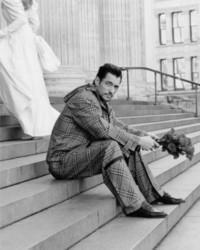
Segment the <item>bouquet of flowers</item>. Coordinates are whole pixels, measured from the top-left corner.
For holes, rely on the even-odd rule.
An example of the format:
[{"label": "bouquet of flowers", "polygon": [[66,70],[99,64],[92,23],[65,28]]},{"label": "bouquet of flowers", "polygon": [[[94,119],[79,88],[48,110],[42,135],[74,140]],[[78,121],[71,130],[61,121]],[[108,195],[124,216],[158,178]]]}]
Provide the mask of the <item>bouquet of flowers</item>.
[{"label": "bouquet of flowers", "polygon": [[181,155],[186,155],[186,157],[190,160],[192,160],[194,153],[194,147],[192,146],[190,138],[187,137],[183,134],[177,134],[173,128],[168,132],[161,138],[157,140],[156,140],[162,147],[162,151],[166,151],[170,154],[174,156],[174,159],[176,159]]}]

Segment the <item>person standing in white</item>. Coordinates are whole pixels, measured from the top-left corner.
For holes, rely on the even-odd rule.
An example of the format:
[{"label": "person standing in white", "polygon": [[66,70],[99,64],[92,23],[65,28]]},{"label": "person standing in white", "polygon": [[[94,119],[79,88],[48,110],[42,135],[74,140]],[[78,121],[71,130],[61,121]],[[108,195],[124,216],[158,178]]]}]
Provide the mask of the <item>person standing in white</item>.
[{"label": "person standing in white", "polygon": [[47,43],[40,37],[36,33],[39,27],[39,18],[37,12],[38,3],[34,0],[1,0],[2,13],[7,23],[6,27],[0,30],[0,96],[2,100],[11,113],[17,118],[22,128],[24,133],[30,136],[30,138],[50,135],[55,122],[59,116],[59,112],[54,109],[50,104],[43,77],[43,72],[42,67],[50,71],[56,70],[61,64]]}]

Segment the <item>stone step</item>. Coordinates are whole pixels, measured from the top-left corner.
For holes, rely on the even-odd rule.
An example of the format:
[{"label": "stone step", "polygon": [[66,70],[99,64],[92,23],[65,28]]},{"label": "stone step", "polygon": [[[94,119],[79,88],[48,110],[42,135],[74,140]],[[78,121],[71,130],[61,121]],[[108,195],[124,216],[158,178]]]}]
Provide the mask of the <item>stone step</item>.
[{"label": "stone step", "polygon": [[172,155],[166,154],[168,155],[163,158],[161,158],[156,161],[151,162],[149,165],[150,168],[160,185],[162,185],[173,179],[173,178],[186,170],[198,162],[200,162],[200,142],[194,144],[195,151],[193,159],[191,161],[186,158],[185,156],[181,156],[177,159],[174,159]]},{"label": "stone step", "polygon": [[[15,124],[17,125],[8,126],[4,126],[0,127],[0,142],[3,141],[17,140],[21,139],[21,138],[23,134],[22,130],[20,126],[21,125]],[[150,129],[156,123],[150,124],[152,123],[144,123],[142,124],[138,124],[142,126],[142,130],[143,129],[147,127]],[[133,118],[135,119],[127,118],[126,121],[129,125],[130,124],[134,121],[137,121],[138,119],[138,117]],[[199,119],[200,121],[200,118],[189,118],[185,118],[185,123],[188,119],[192,119],[191,120],[191,124],[193,119],[194,120],[193,122],[194,124],[194,121]],[[162,128],[162,122],[158,122],[157,127],[158,129]],[[155,116],[154,118],[156,119],[160,119],[159,116]],[[175,122],[175,120],[171,120],[171,122]],[[143,119],[142,121],[144,122],[145,120]],[[152,118],[150,118],[151,120],[152,122]],[[190,120],[188,121],[188,122],[189,124]],[[189,115],[188,115],[189,117],[191,116]],[[165,118],[167,118],[166,115]],[[183,119],[180,120],[183,121]],[[137,126],[136,124],[135,126]],[[185,114],[184,116],[185,117]],[[187,117],[187,114],[186,116]]]},{"label": "stone step", "polygon": [[[0,162],[0,188],[4,188],[12,185],[42,176],[48,173],[48,168],[45,161],[46,155],[46,153],[38,154],[38,150],[36,155],[32,155],[6,160]],[[146,162],[149,163],[157,160],[162,158],[167,155],[167,152],[162,152],[161,148],[156,150],[154,151],[143,151],[142,153]],[[187,134],[187,137],[191,138],[193,144],[200,142],[200,131],[196,131],[198,132],[194,132]],[[32,151],[33,154],[36,151]]]},{"label": "stone step", "polygon": [[[90,188],[101,183],[102,179],[101,175],[81,180],[65,181],[61,181],[55,180],[52,176],[48,175],[40,178],[22,183],[18,185],[13,186],[0,190],[0,197],[2,197],[0,201],[0,213],[2,216],[0,223],[0,227],[3,227],[32,214],[38,212],[55,204],[63,201],[85,190],[81,190],[80,187],[84,187],[86,186]],[[157,160],[149,164],[150,169],[152,170],[158,181],[162,185],[170,180],[187,169],[200,160],[200,142],[195,145],[195,154],[192,161],[187,160],[184,155],[180,157],[175,161],[171,155],[167,155],[166,157]]]},{"label": "stone step", "polygon": [[191,139],[192,143],[193,144],[194,144],[200,141],[200,130],[198,131],[187,134],[184,134]]},{"label": "stone step", "polygon": [[[4,105],[5,104],[0,104],[0,127],[9,126],[17,125],[15,126],[18,127],[19,127],[19,123],[17,119],[10,113]],[[54,108],[61,112],[64,106],[65,105],[56,104],[55,106],[54,104]],[[20,138],[17,134],[14,138],[13,136],[13,139],[17,139],[21,138],[21,134],[20,133]],[[3,138],[8,138],[9,141],[10,139],[11,138],[7,136],[7,137],[4,136]],[[4,130],[0,131],[0,133],[3,133],[3,131]],[[12,128],[9,129],[12,131]],[[5,139],[4,139],[2,140],[7,140]],[[1,142],[1,138],[0,140]]]},{"label": "stone step", "polygon": [[190,118],[174,120],[167,121],[163,122],[164,121],[159,122],[147,123],[133,125],[134,128],[141,130],[147,131],[160,130],[162,129],[176,127],[185,125],[189,125],[197,123],[200,123],[200,117],[196,117],[198,118]]},{"label": "stone step", "polygon": [[[114,110],[122,111],[122,112],[127,109],[138,110],[167,110],[175,109],[168,105],[161,105],[147,104],[149,105],[145,104],[139,104],[141,103],[135,104],[137,103],[129,104],[115,104],[111,102],[111,104]],[[179,112],[181,111],[179,108]]]},{"label": "stone step", "polygon": [[[137,111],[141,111],[146,113],[147,115],[148,113],[148,111],[161,111],[161,113],[181,113],[184,111],[181,109],[177,109],[173,107],[173,108],[169,105],[157,105],[146,103],[137,102],[135,103],[121,103],[115,104],[115,102],[111,102],[111,105],[116,113],[119,115],[124,114],[122,113],[126,112],[127,115],[134,115],[134,112]],[[64,103],[53,103],[52,106],[61,112],[63,109],[65,105]],[[128,109],[128,112],[125,111],[127,111]]]},{"label": "stone step", "polygon": [[[135,218],[126,217],[122,214],[96,231],[69,249],[72,250],[102,250],[100,249],[109,250],[152,250],[168,233],[187,211],[200,197],[200,181],[199,177],[200,171],[200,162],[199,162],[187,171],[177,177],[162,187],[169,193],[176,197],[181,197],[186,199],[186,202],[180,205],[157,205],[158,208],[165,211],[168,215],[166,218],[157,219]],[[193,250],[191,241],[188,245],[188,248],[184,248],[185,238],[188,231],[188,224],[186,224],[182,231],[175,235],[173,239],[168,241],[168,243],[165,248],[157,249],[161,250],[176,249],[186,250],[190,249]],[[172,242],[177,242],[176,247],[173,248]],[[197,230],[193,236],[199,236]],[[178,237],[182,243],[183,244],[178,244]],[[193,228],[195,226],[197,224],[193,224]]]},{"label": "stone step", "polygon": [[0,141],[16,140],[21,138],[23,134],[21,127],[18,125],[14,125],[12,126],[8,126],[0,127]]},{"label": "stone step", "polygon": [[10,111],[9,111],[3,103],[0,103],[0,116],[5,115],[11,115]]},{"label": "stone step", "polygon": [[[144,115],[163,114],[170,113],[168,114],[178,113],[182,113],[184,112],[180,109],[171,109],[171,108],[167,106],[158,105],[154,106],[156,105],[112,105],[113,108],[115,112],[116,116],[123,116]],[[3,116],[13,116],[5,106],[4,104],[0,104],[0,120],[6,119],[4,118],[2,119]],[[57,110],[60,112],[62,111],[65,105],[63,104],[53,104],[52,106]]]},{"label": "stone step", "polygon": [[[175,205],[159,205],[159,207],[168,213],[168,217],[163,219],[127,218],[122,215],[110,222],[108,222],[119,214],[121,210],[117,207],[115,199],[104,184],[100,185],[69,200],[15,223],[2,229],[0,233],[1,240],[0,245],[2,250],[31,250],[35,249],[50,250],[62,250],[67,249],[84,238],[81,242],[74,246],[74,249],[85,249],[89,250],[112,249],[132,249],[136,250],[143,249],[152,249],[167,233],[200,196],[200,182],[199,178],[200,168],[200,162],[190,169],[174,179],[165,185],[164,189],[175,196],[186,198],[186,203],[179,206]],[[97,230],[97,231],[87,238],[85,237]],[[105,223],[107,225],[102,227]]]},{"label": "stone step", "polygon": [[194,117],[194,114],[190,113],[178,113],[176,114],[169,114],[157,115],[139,116],[138,116],[120,117],[120,120],[124,123],[129,125],[134,124],[148,123],[153,122],[167,121],[171,120],[180,119],[185,119]]},{"label": "stone step", "polygon": [[129,107],[125,108],[121,107],[120,109],[114,109],[115,113],[115,114],[117,117],[124,116],[138,116],[151,115],[155,115],[172,114],[176,114],[183,113],[183,111],[179,109],[160,109],[162,110],[156,109],[145,109],[145,108],[140,110],[136,109],[132,109]]},{"label": "stone step", "polygon": [[0,116],[0,127],[6,126],[17,125],[19,124],[18,120],[13,116],[9,115],[2,115],[4,116]]},{"label": "stone step", "polygon": [[187,249],[195,250],[199,250],[200,246],[200,239],[199,235],[200,229],[200,213],[199,215],[200,207],[200,198],[194,205],[184,216],[162,241],[159,244],[154,250],[168,250],[170,245],[170,250],[178,250],[176,249],[185,250],[189,250]]},{"label": "stone step", "polygon": [[[76,242],[84,237],[114,217],[121,211],[116,205],[116,201],[108,189],[103,184],[91,190],[83,193],[78,196],[50,208],[25,219],[4,228],[0,232],[0,248],[3,250],[29,250],[33,249],[52,250],[66,249]],[[12,234],[12,240],[9,238]],[[52,196],[56,196],[53,193]]]},{"label": "stone step", "polygon": [[[45,161],[46,157],[46,152],[41,154],[30,155],[28,156],[22,157],[6,160],[0,162],[0,188],[4,188],[10,186],[29,180],[37,178],[42,176],[48,174],[48,169],[47,165]],[[155,151],[144,151],[142,152],[147,163],[150,162],[154,161],[163,157],[168,154],[166,152],[162,152],[160,148]],[[191,139],[196,141],[199,139],[200,142],[200,131],[198,135],[195,134]]]},{"label": "stone step", "polygon": [[[131,100],[119,99],[115,99],[115,98],[111,100],[111,105],[114,106],[120,105],[118,106],[125,105],[150,105],[154,106],[154,102],[150,101],[141,101]],[[51,104],[60,104],[64,103],[63,97],[53,96],[51,96],[49,97]],[[171,108],[171,104],[165,103],[161,104],[157,104],[160,106],[166,108],[166,107]]]},{"label": "stone step", "polygon": [[[170,127],[174,127],[186,125],[190,124],[199,123],[200,121],[200,117],[196,118],[189,118],[174,120],[169,120],[164,122],[162,121],[158,122],[142,123],[134,125],[133,126],[141,130],[149,131],[162,129]],[[0,127],[0,141],[4,141],[15,140],[20,139],[22,135],[22,130],[19,126],[15,125],[14,126],[10,126]]]},{"label": "stone step", "polygon": [[[159,115],[161,114],[143,115],[142,115],[138,113],[134,116],[126,116],[126,117],[122,114],[120,114],[124,116],[120,117],[120,120],[127,124],[134,124],[141,123],[154,122],[168,120],[181,119],[185,118],[194,117],[194,114],[192,113],[179,113],[165,114]],[[4,115],[0,117],[0,127],[16,125],[20,126],[17,120],[14,116],[8,115]]]},{"label": "stone step", "polygon": [[[7,115],[12,115],[12,114],[7,108],[4,104],[0,103],[0,116]],[[64,108],[64,104],[57,104],[53,105],[54,108],[60,111]]]},{"label": "stone step", "polygon": [[1,198],[0,203],[0,211],[1,217],[0,224],[0,228],[8,225],[14,222],[31,215],[70,198],[80,193],[98,185],[102,183],[102,176],[100,175],[80,180],[62,181],[55,180],[51,175],[47,175],[42,177],[13,186],[6,188],[0,190],[0,194]]},{"label": "stone step", "polygon": [[[165,151],[164,153],[161,149],[157,149],[157,150],[150,152],[152,151],[143,151],[143,155],[146,162],[149,163],[153,162],[154,161],[162,158],[167,155],[169,154]],[[200,132],[199,130],[191,133],[187,133],[189,134],[184,133],[187,137],[191,139],[193,145],[199,142],[200,142]],[[160,133],[154,133],[157,134],[160,138],[163,134],[164,133],[158,134]],[[165,134],[167,131],[169,130],[165,131]]]},{"label": "stone step", "polygon": [[[44,137],[43,139],[39,140],[21,141],[23,140],[17,141],[0,142],[0,161],[11,159],[18,157],[21,157],[29,155],[41,153],[46,152],[47,148],[48,150],[49,137]],[[187,134],[196,131],[200,131],[200,123],[196,123],[198,124],[193,124],[184,126],[174,127],[177,132]],[[154,127],[152,127],[152,131],[159,136],[161,136],[165,133],[171,129],[167,128],[159,130],[154,130]]]},{"label": "stone step", "polygon": [[46,157],[46,153],[41,154],[32,155],[24,157],[23,157],[7,160],[0,162],[0,188],[3,188],[19,183],[32,179],[40,177],[44,175],[48,174],[48,167],[45,161]]},{"label": "stone step", "polygon": [[[131,100],[115,99],[115,98],[111,100],[111,104],[114,105],[123,105],[127,104],[132,105],[139,105],[137,104],[142,105],[154,105],[154,102],[150,101],[141,101]],[[163,106],[165,105],[160,105]]]},{"label": "stone step", "polygon": [[[193,132],[197,131],[196,132],[200,131],[200,123],[193,123],[195,124],[191,124],[182,126],[177,126],[175,127],[174,125],[173,129],[174,128],[177,133],[182,134],[187,134],[193,131]],[[160,137],[170,130],[172,127],[171,128],[168,128],[156,130],[152,129],[151,132],[156,134],[160,136]]]},{"label": "stone step", "polygon": [[45,137],[39,140],[31,140],[23,141],[25,140],[14,141],[10,141],[0,142],[0,161],[22,157],[35,154],[43,153],[47,151],[49,143],[49,137]]}]

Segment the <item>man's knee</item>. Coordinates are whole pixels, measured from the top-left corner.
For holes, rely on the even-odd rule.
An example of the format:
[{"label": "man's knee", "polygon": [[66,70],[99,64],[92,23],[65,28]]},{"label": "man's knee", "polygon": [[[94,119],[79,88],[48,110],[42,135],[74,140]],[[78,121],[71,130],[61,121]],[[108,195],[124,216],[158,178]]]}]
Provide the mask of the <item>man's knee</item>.
[{"label": "man's knee", "polygon": [[107,147],[112,149],[121,151],[121,147],[120,147],[119,143],[114,140],[108,140],[108,143]]},{"label": "man's knee", "polygon": [[49,172],[54,178],[59,179],[60,179],[59,168],[60,163],[54,162],[50,162],[49,164],[48,162],[49,168]]},{"label": "man's knee", "polygon": [[70,174],[70,170],[67,168],[63,168],[62,164],[60,163],[62,162],[51,162],[47,165],[49,165],[49,171],[51,175],[55,178],[59,180],[64,179],[70,179],[69,172]]},{"label": "man's knee", "polygon": [[[120,146],[119,143],[114,140],[103,140],[101,141],[92,143],[92,144],[95,148],[98,144],[98,148],[103,154],[103,158],[101,159],[106,158],[112,158],[118,156],[123,156],[123,154]],[[99,152],[97,156],[99,159]]]},{"label": "man's knee", "polygon": [[108,140],[108,144],[106,149],[105,152],[104,158],[104,162],[103,166],[106,171],[110,166],[114,164],[118,161],[122,160],[124,158],[123,155],[120,145],[115,141],[113,140]]}]

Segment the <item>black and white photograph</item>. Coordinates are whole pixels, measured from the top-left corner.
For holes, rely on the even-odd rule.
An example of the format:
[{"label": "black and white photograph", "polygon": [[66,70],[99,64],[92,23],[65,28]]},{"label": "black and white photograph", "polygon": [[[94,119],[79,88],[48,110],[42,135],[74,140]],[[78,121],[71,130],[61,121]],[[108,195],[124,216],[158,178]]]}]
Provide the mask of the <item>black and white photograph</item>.
[{"label": "black and white photograph", "polygon": [[200,0],[0,0],[0,250],[200,250],[200,54]]}]

